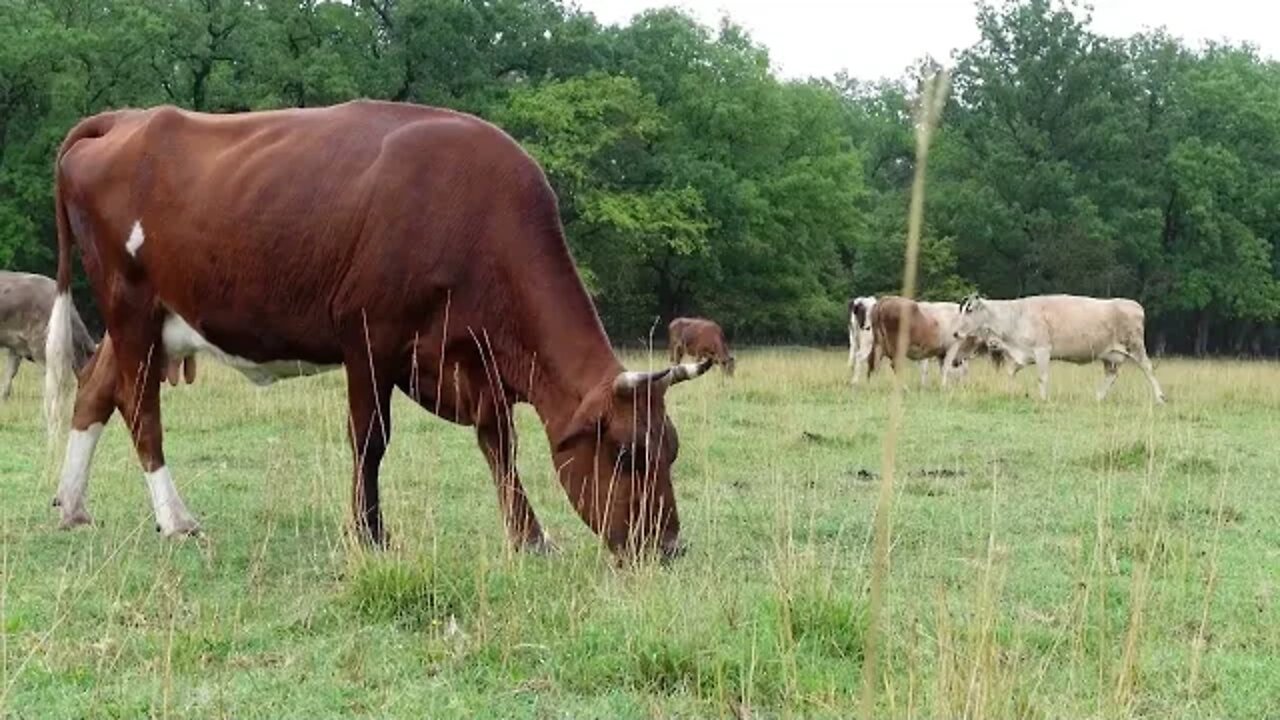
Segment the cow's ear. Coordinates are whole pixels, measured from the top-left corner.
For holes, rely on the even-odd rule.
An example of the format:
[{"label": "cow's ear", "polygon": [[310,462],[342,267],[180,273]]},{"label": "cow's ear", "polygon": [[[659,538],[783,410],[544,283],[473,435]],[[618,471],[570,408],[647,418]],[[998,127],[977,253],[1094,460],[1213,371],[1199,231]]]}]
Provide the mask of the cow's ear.
[{"label": "cow's ear", "polygon": [[598,434],[602,423],[611,405],[612,388],[598,388],[589,393],[580,404],[569,421],[560,433],[555,445],[555,451],[562,451],[571,443],[580,437],[589,434],[593,436]]}]

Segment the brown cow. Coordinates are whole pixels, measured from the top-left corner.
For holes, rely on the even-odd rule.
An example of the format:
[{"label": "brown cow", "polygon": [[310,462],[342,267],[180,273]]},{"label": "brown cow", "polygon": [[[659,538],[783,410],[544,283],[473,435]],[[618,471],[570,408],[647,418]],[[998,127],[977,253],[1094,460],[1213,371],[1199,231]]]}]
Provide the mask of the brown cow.
[{"label": "brown cow", "polygon": [[964,374],[967,370],[967,358],[977,351],[951,352],[952,346],[960,342],[976,344],[976,340],[957,340],[954,330],[959,320],[959,305],[955,303],[924,303],[896,296],[887,296],[879,299],[870,311],[875,346],[869,357],[868,372],[874,371],[879,354],[886,355],[896,370],[897,345],[899,328],[906,316],[911,315],[904,358],[914,361],[921,361],[921,383],[926,382],[928,362],[935,359],[940,362],[942,381],[944,387],[952,373]]},{"label": "brown cow", "polygon": [[[59,151],[56,174],[60,293],[50,322],[48,366],[53,389],[68,385],[72,245],[77,245],[115,347],[113,363],[101,363],[76,396],[72,442],[93,443],[77,433],[108,418],[111,401],[105,378],[114,376],[149,488],[159,529],[168,536],[198,530],[173,484],[162,448],[158,361],[207,351],[261,384],[341,365],[346,373],[354,467],[352,489],[355,531],[368,542],[385,543],[377,473],[391,435],[391,394],[397,387],[425,408],[459,424],[472,425],[495,478],[508,535],[520,548],[548,547],[515,468],[514,402],[531,402],[545,427],[560,480],[579,515],[620,556],[656,544],[668,557],[679,553],[679,522],[670,471],[678,450],[677,434],[664,409],[667,388],[706,372],[711,363],[680,365],[650,373],[626,372],[612,349],[567,249],[553,191],[539,166],[511,138],[483,120],[455,112],[405,104],[359,101],[329,107],[212,116],[168,107],[108,112],[83,120],[68,134]],[[59,486],[63,512],[80,501],[86,465],[72,469],[81,482]],[[62,397],[52,392],[49,417],[58,418]]]},{"label": "brown cow", "polygon": [[669,344],[670,360],[673,364],[679,362],[687,355],[702,361],[709,360],[721,366],[727,376],[734,376],[736,361],[729,349],[720,326],[713,321],[701,318],[691,318],[681,317],[673,320],[669,325]]}]

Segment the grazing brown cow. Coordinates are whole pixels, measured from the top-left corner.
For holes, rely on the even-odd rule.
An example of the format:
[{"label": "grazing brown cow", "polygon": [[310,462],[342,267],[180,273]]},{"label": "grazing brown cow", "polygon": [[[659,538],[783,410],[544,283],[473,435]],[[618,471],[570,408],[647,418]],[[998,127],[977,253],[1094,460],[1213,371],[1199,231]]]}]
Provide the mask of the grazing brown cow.
[{"label": "grazing brown cow", "polygon": [[[397,388],[445,419],[472,426],[494,477],[508,534],[520,548],[543,549],[547,543],[516,472],[513,403],[531,402],[545,427],[561,482],[580,517],[619,555],[656,545],[668,556],[679,553],[679,522],[670,471],[678,450],[677,434],[664,409],[667,388],[706,372],[711,363],[680,365],[650,373],[625,372],[613,350],[567,250],[553,192],[539,166],[508,136],[482,120],[455,112],[405,104],[360,101],[329,107],[213,116],[168,107],[103,113],[80,122],[61,144],[56,171],[60,293],[49,325],[50,388],[68,385],[72,245],[77,245],[115,347],[111,363],[101,361],[76,396],[72,442],[93,443],[80,434],[111,414],[107,378],[114,377],[152,498],[157,524],[165,535],[192,533],[198,528],[174,486],[162,448],[158,366],[164,360],[206,351],[261,384],[341,365],[346,373],[354,464],[352,496],[356,532],[368,542],[385,543],[377,474],[391,434],[391,394]],[[58,492],[65,513],[83,490],[87,463]],[[62,396],[49,395],[50,418],[58,418]]]},{"label": "grazing brown cow", "polygon": [[721,366],[725,374],[731,377],[734,373],[736,362],[729,349],[720,326],[716,323],[708,319],[680,317],[673,320],[669,325],[669,343],[670,359],[672,363],[678,363],[687,355],[702,361],[709,360]]}]

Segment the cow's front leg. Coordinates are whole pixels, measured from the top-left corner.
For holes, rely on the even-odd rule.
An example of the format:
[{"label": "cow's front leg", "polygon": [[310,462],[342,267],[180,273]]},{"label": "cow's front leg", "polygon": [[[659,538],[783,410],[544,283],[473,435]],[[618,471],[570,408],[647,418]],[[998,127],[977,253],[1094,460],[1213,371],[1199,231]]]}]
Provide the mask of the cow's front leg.
[{"label": "cow's front leg", "polygon": [[1051,354],[1049,348],[1037,348],[1035,352],[1035,362],[1038,373],[1040,395],[1042,400],[1048,400],[1049,370]]},{"label": "cow's front leg", "polygon": [[953,368],[960,351],[961,342],[953,342],[946,352],[941,360],[941,366],[940,370],[941,376],[940,384],[943,388],[947,387],[953,372]]},{"label": "cow's front leg", "polygon": [[6,365],[3,371],[3,379],[0,383],[0,400],[6,400],[10,397],[13,381],[19,369],[21,358],[14,350],[8,350]]},{"label": "cow's front leg", "polygon": [[529,502],[518,473],[516,462],[516,443],[514,426],[509,417],[509,409],[496,408],[490,413],[481,413],[486,416],[476,427],[478,442],[489,464],[497,490],[501,510],[508,537],[516,549],[542,554],[554,549],[543,531]]},{"label": "cow's front leg", "polygon": [[352,503],[355,532],[361,540],[376,547],[385,547],[387,540],[380,507],[379,488],[380,464],[385,454],[391,435],[391,421],[390,406],[393,383],[389,372],[375,372],[364,349],[347,355],[345,363],[350,414],[348,426],[354,461],[352,488]]},{"label": "cow's front leg", "polygon": [[159,397],[160,387],[165,368],[162,348],[158,342],[159,334],[149,335],[118,330],[113,327],[111,333],[118,366],[117,382],[119,406],[124,420],[128,426],[141,464],[152,503],[157,530],[166,537],[197,535],[200,525],[188,511],[175,485],[165,462]]}]

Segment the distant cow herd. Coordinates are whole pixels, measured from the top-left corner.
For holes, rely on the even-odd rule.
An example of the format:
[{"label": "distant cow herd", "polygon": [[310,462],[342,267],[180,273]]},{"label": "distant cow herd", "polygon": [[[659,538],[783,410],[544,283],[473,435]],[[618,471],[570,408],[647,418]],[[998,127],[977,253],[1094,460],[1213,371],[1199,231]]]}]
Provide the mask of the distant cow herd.
[{"label": "distant cow herd", "polygon": [[[538,552],[552,547],[524,491],[515,462],[514,403],[531,403],[542,422],[561,484],[580,517],[621,558],[649,549],[671,558],[683,551],[671,469],[680,448],[677,432],[664,407],[667,390],[716,366],[732,377],[736,362],[719,325],[703,318],[677,318],[668,325],[669,367],[651,372],[626,371],[615,353],[567,250],[555,195],[539,165],[503,131],[470,115],[406,104],[357,101],[327,108],[212,115],[166,107],[106,112],[83,120],[67,134],[54,163],[58,278],[0,272],[0,349],[6,353],[0,394],[6,396],[22,361],[45,363],[45,409],[51,437],[70,426],[55,502],[64,528],[92,522],[85,503],[90,467],[102,429],[117,409],[127,422],[152,502],[156,526],[165,536],[195,534],[199,526],[179,495],[163,451],[160,382],[194,381],[196,353],[210,355],[261,384],[342,367],[347,379],[353,531],[368,544],[387,542],[379,498],[379,468],[391,436],[391,395],[398,389],[428,411],[472,428],[492,474],[507,535],[517,548]],[[1143,308],[1133,301],[1051,296],[1002,301],[973,296],[960,303],[925,303],[899,297],[858,297],[849,302],[849,358],[855,384],[884,358],[919,361],[924,382],[935,361],[944,387],[982,353],[1015,372],[1034,363],[1046,398],[1050,360],[1104,363],[1103,398],[1124,361],[1132,361],[1144,371],[1158,403],[1165,399],[1143,345]],[[73,260],[79,256],[108,332],[96,345],[73,307],[70,291]]]},{"label": "distant cow herd", "polygon": [[952,374],[963,375],[973,355],[988,354],[996,365],[1006,365],[1011,378],[1027,365],[1036,365],[1041,398],[1047,401],[1049,360],[1064,360],[1074,364],[1102,363],[1103,377],[1097,400],[1105,399],[1125,361],[1132,361],[1146,376],[1157,405],[1166,401],[1147,353],[1142,305],[1132,300],[1045,294],[1016,300],[989,300],[974,294],[963,302],[918,302],[900,297],[857,297],[849,302],[849,363],[853,371],[852,382],[857,383],[864,365],[868,374],[875,371],[878,357],[885,356],[892,362],[899,354],[900,337],[905,337],[904,357],[919,361],[923,384],[930,360],[936,359],[941,366],[942,387]]},{"label": "distant cow herd", "polygon": [[936,359],[941,367],[941,384],[946,387],[949,376],[963,376],[971,357],[987,353],[997,366],[1006,365],[1010,376],[1033,363],[1038,370],[1040,398],[1048,399],[1049,363],[1054,359],[1080,364],[1102,362],[1105,374],[1096,398],[1105,399],[1115,381],[1120,365],[1129,360],[1142,369],[1157,404],[1166,400],[1146,351],[1144,311],[1139,303],[1126,299],[1103,299],[1065,295],[1032,296],[1014,300],[990,300],[973,294],[961,303],[921,302],[899,297],[856,297],[849,302],[849,363],[854,384],[875,369],[879,357],[888,357],[892,363],[898,355],[900,338],[906,342],[901,354],[908,359],[921,361],[922,385],[926,380],[929,361]]}]

